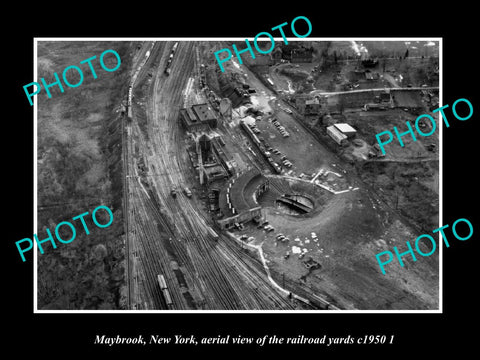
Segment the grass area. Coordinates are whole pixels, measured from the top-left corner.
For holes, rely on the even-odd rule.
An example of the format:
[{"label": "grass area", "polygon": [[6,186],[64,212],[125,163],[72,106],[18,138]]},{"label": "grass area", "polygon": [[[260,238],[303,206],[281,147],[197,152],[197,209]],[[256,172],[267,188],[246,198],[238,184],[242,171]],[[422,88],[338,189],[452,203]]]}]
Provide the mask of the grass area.
[{"label": "grass area", "polygon": [[[38,309],[115,309],[121,307],[121,288],[124,283],[123,222],[122,205],[121,122],[120,103],[127,91],[130,62],[131,44],[126,42],[49,42],[39,41],[38,46],[38,78],[44,77],[47,83],[52,82],[54,71],[61,77],[66,66],[75,65],[82,69],[84,77],[83,83],[75,89],[65,86],[63,94],[56,85],[51,88],[52,98],[48,98],[44,91],[37,95],[38,107],[38,212],[39,236],[45,233],[44,226],[53,232],[57,224],[87,211],[91,213],[96,206],[107,205],[114,213],[113,225],[104,229],[97,229],[93,223],[88,223],[91,234],[86,236],[76,220],[77,238],[71,244],[59,244],[58,249],[47,249],[44,255],[39,255],[38,268]],[[102,69],[99,62],[100,53],[108,49],[113,49],[120,55],[122,63],[119,69],[114,72],[107,72]],[[79,62],[93,56],[98,56],[92,62],[97,76],[95,80],[88,66]],[[115,57],[106,55],[105,60],[106,67],[114,68]],[[72,70],[67,74],[71,84],[76,82]]]}]

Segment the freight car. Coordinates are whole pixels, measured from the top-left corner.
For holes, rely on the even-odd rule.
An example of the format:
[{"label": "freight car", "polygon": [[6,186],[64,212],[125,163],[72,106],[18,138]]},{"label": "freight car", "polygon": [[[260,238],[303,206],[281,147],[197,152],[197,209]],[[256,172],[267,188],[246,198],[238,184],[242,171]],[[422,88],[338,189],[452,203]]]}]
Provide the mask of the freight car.
[{"label": "freight car", "polygon": [[160,274],[160,275],[157,276],[159,284],[161,290],[167,306],[170,308],[173,306],[173,303],[168,289],[167,286],[164,276]]},{"label": "freight car", "polygon": [[167,64],[164,71],[167,76],[170,74],[171,70],[171,64],[174,57],[175,52],[178,46],[178,42],[176,42],[173,47],[170,53],[169,58],[167,62]]}]

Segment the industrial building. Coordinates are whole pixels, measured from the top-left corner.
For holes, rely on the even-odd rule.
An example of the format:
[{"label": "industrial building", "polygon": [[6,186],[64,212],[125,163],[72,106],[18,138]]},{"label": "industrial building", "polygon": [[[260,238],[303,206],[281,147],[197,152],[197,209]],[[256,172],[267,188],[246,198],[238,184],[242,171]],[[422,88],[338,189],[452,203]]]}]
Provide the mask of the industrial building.
[{"label": "industrial building", "polygon": [[245,223],[254,219],[259,219],[262,217],[261,208],[256,199],[269,189],[269,180],[257,170],[253,169],[246,172],[232,179],[226,186],[221,189],[219,196],[219,208],[224,218],[217,220],[217,224],[223,229],[231,229],[237,224]]},{"label": "industrial building", "polygon": [[281,168],[270,156],[266,154],[266,150],[260,139],[255,134],[250,127],[250,125],[255,124],[255,119],[249,116],[248,116],[243,119],[239,122],[241,127],[252,141],[257,148],[268,163],[273,169],[277,173],[281,173]]},{"label": "industrial building", "polygon": [[338,123],[333,125],[334,127],[349,138],[355,137],[356,135],[356,131],[353,127],[346,123]]},{"label": "industrial building", "polygon": [[334,125],[327,127],[327,133],[336,143],[340,145],[344,145],[345,144],[347,140],[347,136],[340,132]]},{"label": "industrial building", "polygon": [[205,132],[211,129],[217,127],[217,117],[215,113],[208,104],[197,104],[190,107],[180,109],[180,121],[186,130],[192,132]]},{"label": "industrial building", "polygon": [[356,130],[348,124],[344,123],[338,123],[327,127],[327,133],[337,144],[342,145],[342,146],[346,144],[348,138],[350,138],[355,137],[356,133]]},{"label": "industrial building", "polygon": [[198,161],[197,169],[199,170],[200,182],[202,185],[205,181],[208,184],[216,180],[228,178],[229,175],[234,173],[233,167],[229,159],[221,149],[216,139],[211,138],[207,135],[203,133],[196,141],[196,153]]}]

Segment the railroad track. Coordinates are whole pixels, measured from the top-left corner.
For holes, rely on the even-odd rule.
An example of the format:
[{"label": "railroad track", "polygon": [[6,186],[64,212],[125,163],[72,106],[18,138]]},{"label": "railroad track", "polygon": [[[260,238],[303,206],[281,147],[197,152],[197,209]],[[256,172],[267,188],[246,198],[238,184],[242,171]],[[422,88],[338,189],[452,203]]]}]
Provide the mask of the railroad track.
[{"label": "railroad track", "polygon": [[[181,157],[183,140],[180,136],[177,119],[182,97],[182,91],[195,67],[195,57],[190,55],[195,44],[181,42],[172,65],[172,74],[169,78],[162,74],[167,51],[151,55],[159,65],[147,99],[147,124],[149,135],[148,142],[135,122],[131,125],[132,137],[129,150],[133,148],[134,141],[139,154],[143,154],[147,168],[154,171],[155,176],[137,175],[133,159],[123,159],[128,166],[126,181],[132,191],[128,191],[129,231],[133,233],[132,250],[137,256],[134,285],[129,286],[137,304],[146,304],[146,308],[167,309],[166,303],[157,284],[156,275],[160,273],[164,275],[176,310],[192,308],[183,295],[184,290],[172,270],[171,262],[176,262],[183,272],[188,288],[196,302],[194,307],[210,309],[293,309],[291,302],[270,283],[260,262],[245,254],[236,243],[222,235],[217,243],[207,229],[212,225],[181,192],[174,200],[170,194],[171,185],[184,185],[186,175],[193,173],[185,157]],[[138,78],[140,82],[144,73],[140,72]],[[144,188],[138,181],[145,182]]]},{"label": "railroad track", "polygon": [[[132,270],[132,260],[136,265],[135,259],[140,257],[132,254],[139,254],[140,248],[136,241],[132,241],[131,232],[138,234],[138,228],[135,220],[139,210],[135,207],[136,203],[131,194],[135,193],[135,198],[138,198],[138,188],[135,181],[131,182],[133,176],[130,171],[135,170],[133,159],[131,127],[125,126],[125,118],[122,119],[122,142],[124,170],[124,191],[126,195],[126,200],[124,200],[125,237],[126,259],[127,302],[127,308],[131,310],[133,302],[137,308],[137,304],[143,304],[147,301],[137,298],[137,294],[143,294],[139,289],[138,279],[143,278],[144,273],[136,271],[136,266]],[[147,71],[148,65],[152,63],[161,49],[161,44],[156,43],[154,44],[147,44],[151,52],[150,57],[141,66],[140,70],[135,72],[131,85],[134,92],[137,81],[142,81],[146,75]],[[134,108],[132,105],[132,120],[136,125]],[[143,62],[143,59],[137,59],[137,63],[133,68],[138,69],[139,62]],[[151,284],[143,281],[145,283],[151,288]],[[132,271],[136,272],[135,273],[132,280]],[[132,228],[131,224],[134,224]]]}]

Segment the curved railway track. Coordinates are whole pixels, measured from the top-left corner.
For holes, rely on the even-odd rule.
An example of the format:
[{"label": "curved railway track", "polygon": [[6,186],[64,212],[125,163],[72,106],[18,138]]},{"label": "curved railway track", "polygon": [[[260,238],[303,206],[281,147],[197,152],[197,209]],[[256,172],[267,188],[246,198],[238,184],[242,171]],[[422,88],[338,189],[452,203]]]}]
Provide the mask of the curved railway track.
[{"label": "curved railway track", "polygon": [[[198,209],[193,206],[191,201],[180,192],[175,199],[170,196],[171,185],[184,185],[186,176],[192,172],[183,149],[177,121],[184,88],[195,67],[195,44],[191,42],[180,42],[173,62],[171,76],[163,76],[163,65],[172,43],[168,42],[164,44],[165,51],[157,53],[154,49],[150,55],[158,65],[147,99],[147,127],[150,140],[145,139],[138,125],[134,121],[131,127],[130,158],[126,160],[129,177],[127,190],[128,200],[129,232],[133,238],[131,242],[135,268],[133,286],[129,283],[129,289],[133,289],[136,304],[141,308],[168,309],[157,282],[157,274],[163,274],[173,301],[172,309],[223,309],[227,310],[242,309],[293,309],[291,302],[270,283],[261,264],[243,252],[237,243],[222,235],[217,243],[208,230],[211,225]],[[137,175],[132,149],[138,149],[137,156],[142,154],[149,176]],[[140,82],[146,71],[142,70],[138,77]]]}]

